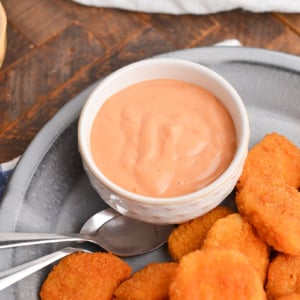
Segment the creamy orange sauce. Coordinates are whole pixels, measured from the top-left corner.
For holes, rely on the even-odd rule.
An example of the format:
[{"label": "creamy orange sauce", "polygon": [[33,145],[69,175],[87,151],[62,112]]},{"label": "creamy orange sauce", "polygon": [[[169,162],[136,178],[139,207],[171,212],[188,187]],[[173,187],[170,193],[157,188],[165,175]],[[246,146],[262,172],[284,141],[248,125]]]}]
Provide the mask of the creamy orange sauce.
[{"label": "creamy orange sauce", "polygon": [[149,196],[171,197],[178,196],[195,191],[207,185],[219,176],[231,162],[236,149],[236,138],[234,124],[228,112],[218,99],[209,92],[199,86],[176,80],[160,79],[141,82],[131,86],[111,96],[100,109],[93,124],[91,135],[91,149],[94,161],[101,171],[113,182],[129,191],[139,194]]}]

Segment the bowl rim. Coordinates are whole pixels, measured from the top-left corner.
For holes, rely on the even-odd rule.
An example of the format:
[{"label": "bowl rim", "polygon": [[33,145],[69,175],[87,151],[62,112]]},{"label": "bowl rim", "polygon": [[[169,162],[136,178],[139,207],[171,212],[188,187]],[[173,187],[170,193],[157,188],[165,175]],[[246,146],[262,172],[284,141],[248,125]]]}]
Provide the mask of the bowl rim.
[{"label": "bowl rim", "polygon": [[[84,165],[101,183],[118,197],[123,197],[130,201],[146,205],[149,204],[159,206],[166,205],[171,205],[190,202],[208,195],[214,190],[227,181],[229,177],[236,173],[237,168],[244,163],[245,158],[248,151],[248,147],[250,138],[250,127],[248,115],[245,105],[240,96],[233,86],[223,77],[215,71],[201,64],[194,62],[176,58],[165,58],[153,57],[134,62],[119,69],[110,74],[97,85],[87,98],[80,113],[78,125],[78,147]],[[84,129],[85,120],[89,117],[88,114],[90,107],[96,100],[97,96],[103,87],[115,78],[139,66],[145,66],[153,64],[163,64],[161,63],[174,64],[195,69],[213,77],[220,84],[224,87],[234,100],[241,116],[242,124],[240,124],[243,133],[240,139],[239,145],[231,162],[224,172],[212,182],[199,190],[183,195],[171,197],[156,197],[146,196],[130,192],[114,183],[101,172],[94,162],[88,146],[84,141],[88,134]]]}]

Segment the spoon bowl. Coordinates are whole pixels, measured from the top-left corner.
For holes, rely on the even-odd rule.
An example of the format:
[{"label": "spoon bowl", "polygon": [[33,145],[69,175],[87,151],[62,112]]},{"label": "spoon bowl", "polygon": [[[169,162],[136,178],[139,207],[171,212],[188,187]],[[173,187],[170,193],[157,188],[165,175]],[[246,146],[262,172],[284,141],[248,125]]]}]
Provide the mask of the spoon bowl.
[{"label": "spoon bowl", "polygon": [[[91,217],[84,225],[81,230],[81,234],[85,237],[93,237],[93,241],[98,241],[98,245],[107,251],[122,257],[135,256],[147,253],[156,249],[165,243],[171,231],[174,227],[174,225],[160,225],[144,222],[122,215],[110,208],[108,208]],[[104,212],[108,219],[105,223],[101,222],[104,218]]]}]

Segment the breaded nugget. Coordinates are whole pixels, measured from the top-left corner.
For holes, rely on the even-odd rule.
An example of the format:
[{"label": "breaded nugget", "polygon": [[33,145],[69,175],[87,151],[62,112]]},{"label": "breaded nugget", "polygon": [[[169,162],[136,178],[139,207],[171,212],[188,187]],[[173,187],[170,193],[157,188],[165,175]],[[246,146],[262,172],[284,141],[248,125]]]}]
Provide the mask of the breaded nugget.
[{"label": "breaded nugget", "polygon": [[40,293],[41,300],[110,300],[117,286],[131,275],[131,267],[125,262],[112,254],[108,253],[99,252],[97,253],[75,253],[68,256],[61,260],[53,269],[49,274],[42,286]]},{"label": "breaded nugget", "polygon": [[236,200],[238,208],[241,213],[256,229],[260,237],[267,243],[280,252],[282,252],[293,255],[300,255],[300,196],[298,191],[294,188],[285,186],[282,181],[276,179],[264,180],[254,179],[237,194]]},{"label": "breaded nugget", "polygon": [[243,299],[248,300],[257,300],[266,299],[266,295],[261,280],[253,267],[249,262],[245,255],[236,250],[214,249],[208,250],[196,250],[184,256],[180,261],[178,270],[174,280],[170,286],[170,300],[194,300],[198,299],[205,300],[217,300],[222,299],[239,300]]},{"label": "breaded nugget", "polygon": [[269,262],[269,246],[261,240],[257,235],[253,227],[239,214],[235,213],[218,220],[213,224],[207,235],[202,247],[203,250],[216,249],[223,248],[237,250],[241,252],[246,256],[257,271],[263,283],[265,281],[267,269]]},{"label": "breaded nugget", "polygon": [[219,219],[224,217],[233,212],[227,207],[219,206],[204,215],[184,223],[175,228],[171,233],[168,240],[168,249],[171,256],[175,261],[180,261],[181,257],[188,253],[197,249],[200,249],[208,231],[213,224]]},{"label": "breaded nugget", "polygon": [[132,277],[125,281],[115,290],[113,299],[118,300],[161,300],[168,299],[169,288],[170,284],[174,277],[176,271],[178,267],[178,264],[174,262],[166,262],[162,263],[151,263],[135,273],[134,273]]},{"label": "breaded nugget", "polygon": [[250,150],[244,166],[242,174],[237,185],[238,189],[240,189],[246,184],[248,180],[254,177],[261,178],[279,178],[283,179],[285,183],[296,188],[300,187],[300,149],[284,136],[277,133],[271,133],[266,135],[263,139]]},{"label": "breaded nugget", "polygon": [[300,300],[300,293],[292,293],[284,296],[281,296],[274,299],[276,300]]},{"label": "breaded nugget", "polygon": [[286,138],[278,134],[274,133],[268,135],[250,151],[246,161],[244,169],[237,185],[236,203],[239,211],[256,229],[260,237],[267,243],[279,251],[293,255],[300,255],[300,194],[298,190],[300,183],[300,150]]},{"label": "breaded nugget", "polygon": [[287,296],[293,293],[300,293],[300,256],[293,256],[286,254],[278,254],[271,262],[269,266],[268,274],[267,278],[266,289],[268,296],[271,300],[273,299],[277,299],[278,297]]}]

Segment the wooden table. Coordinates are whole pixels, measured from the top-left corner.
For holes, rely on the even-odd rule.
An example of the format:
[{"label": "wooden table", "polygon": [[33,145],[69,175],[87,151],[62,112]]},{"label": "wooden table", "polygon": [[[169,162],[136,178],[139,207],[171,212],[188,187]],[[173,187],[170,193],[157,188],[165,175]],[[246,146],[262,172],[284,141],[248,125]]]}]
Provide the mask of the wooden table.
[{"label": "wooden table", "polygon": [[137,13],[111,9],[85,7],[68,0],[2,0],[8,19],[8,42],[6,58],[0,73],[0,162],[9,160],[23,153],[31,141],[44,124],[67,102],[92,83],[116,69],[131,62],[157,54],[172,50],[210,45],[228,38],[237,38],[245,46],[258,47],[300,55],[300,14],[286,14],[270,13],[256,14],[239,10],[203,16],[187,15],[181,16]]}]

